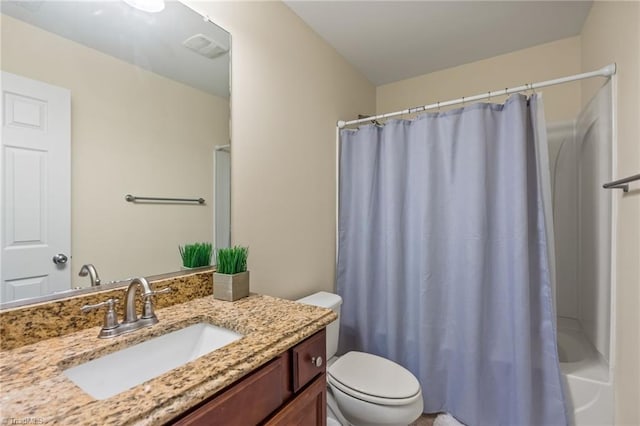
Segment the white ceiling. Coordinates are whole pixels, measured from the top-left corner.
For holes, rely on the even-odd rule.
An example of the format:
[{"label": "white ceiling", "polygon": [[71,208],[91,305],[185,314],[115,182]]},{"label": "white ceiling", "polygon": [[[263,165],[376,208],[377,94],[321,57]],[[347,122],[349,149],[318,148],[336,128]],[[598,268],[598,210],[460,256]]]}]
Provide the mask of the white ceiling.
[{"label": "white ceiling", "polygon": [[120,1],[4,1],[0,3],[1,12],[43,29],[153,72],[221,97],[229,98],[229,53],[212,59],[206,58],[184,47],[181,43],[189,37],[198,34],[204,34],[221,46],[230,48],[230,35],[218,26],[204,20],[202,16],[177,1],[167,1],[165,9],[161,12],[152,14],[139,11]]},{"label": "white ceiling", "polygon": [[591,7],[592,1],[362,1],[299,1],[285,0],[286,4],[312,28],[376,86],[483,59],[579,34]]}]

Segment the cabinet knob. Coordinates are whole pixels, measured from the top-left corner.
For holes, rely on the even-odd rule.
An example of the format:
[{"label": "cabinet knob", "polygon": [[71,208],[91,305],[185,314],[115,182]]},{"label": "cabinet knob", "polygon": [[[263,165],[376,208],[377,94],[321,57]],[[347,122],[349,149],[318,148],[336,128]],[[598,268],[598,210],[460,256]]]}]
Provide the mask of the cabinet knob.
[{"label": "cabinet knob", "polygon": [[323,365],[323,360],[321,356],[317,356],[319,357],[313,357],[312,356],[311,361],[314,366],[319,368],[320,367]]}]

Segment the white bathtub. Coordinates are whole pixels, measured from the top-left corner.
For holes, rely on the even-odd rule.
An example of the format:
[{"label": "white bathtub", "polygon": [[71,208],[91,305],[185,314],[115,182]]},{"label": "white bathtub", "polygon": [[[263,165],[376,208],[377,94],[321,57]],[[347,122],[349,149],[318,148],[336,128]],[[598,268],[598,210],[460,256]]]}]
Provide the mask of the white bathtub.
[{"label": "white bathtub", "polygon": [[577,426],[588,425],[613,425],[613,391],[610,379],[610,371],[608,362],[602,357],[582,332],[578,321],[559,318],[558,325],[558,351],[561,369],[565,383],[565,393],[573,408],[573,420]]}]

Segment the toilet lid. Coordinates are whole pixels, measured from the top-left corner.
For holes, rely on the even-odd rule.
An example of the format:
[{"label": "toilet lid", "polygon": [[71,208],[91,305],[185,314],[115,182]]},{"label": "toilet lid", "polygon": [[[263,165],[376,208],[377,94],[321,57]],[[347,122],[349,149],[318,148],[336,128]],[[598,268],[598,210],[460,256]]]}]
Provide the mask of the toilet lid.
[{"label": "toilet lid", "polygon": [[412,373],[403,367],[387,359],[371,354],[353,351],[342,356],[329,367],[328,372],[330,381],[348,393],[349,388],[360,394],[369,395],[378,399],[411,399],[420,393],[420,384]]}]

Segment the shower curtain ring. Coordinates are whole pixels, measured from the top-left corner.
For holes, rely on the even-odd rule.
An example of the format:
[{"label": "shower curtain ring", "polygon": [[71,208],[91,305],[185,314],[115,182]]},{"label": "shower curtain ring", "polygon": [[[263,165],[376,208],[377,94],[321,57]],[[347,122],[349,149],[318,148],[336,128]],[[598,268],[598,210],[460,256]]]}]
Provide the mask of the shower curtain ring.
[{"label": "shower curtain ring", "polygon": [[488,94],[488,101],[490,104],[491,100],[491,91],[489,91]]},{"label": "shower curtain ring", "polygon": [[440,101],[437,101],[437,108],[438,112],[441,112],[440,107]]}]

